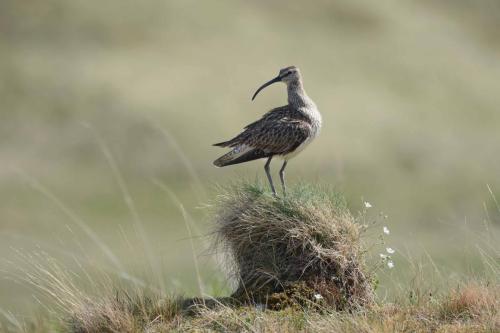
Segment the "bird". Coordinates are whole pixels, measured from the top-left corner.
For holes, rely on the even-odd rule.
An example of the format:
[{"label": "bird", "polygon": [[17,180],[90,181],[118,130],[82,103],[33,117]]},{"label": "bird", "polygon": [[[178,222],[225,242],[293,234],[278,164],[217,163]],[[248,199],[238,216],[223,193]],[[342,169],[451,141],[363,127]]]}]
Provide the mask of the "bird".
[{"label": "bird", "polygon": [[315,103],[305,92],[300,70],[295,66],[290,66],[280,70],[278,76],[265,83],[258,88],[252,97],[252,102],[260,91],[272,84],[282,82],[287,86],[288,104],[283,106],[272,109],[266,113],[258,120],[246,126],[241,133],[230,140],[214,144],[214,146],[232,148],[229,152],[215,160],[213,164],[218,167],[222,167],[246,162],[263,158],[267,158],[264,168],[273,194],[277,198],[277,194],[270,171],[271,160],[276,156],[284,159],[279,174],[283,193],[286,197],[285,169],[289,160],[294,157],[306,147],[320,132],[322,121],[321,115]]}]

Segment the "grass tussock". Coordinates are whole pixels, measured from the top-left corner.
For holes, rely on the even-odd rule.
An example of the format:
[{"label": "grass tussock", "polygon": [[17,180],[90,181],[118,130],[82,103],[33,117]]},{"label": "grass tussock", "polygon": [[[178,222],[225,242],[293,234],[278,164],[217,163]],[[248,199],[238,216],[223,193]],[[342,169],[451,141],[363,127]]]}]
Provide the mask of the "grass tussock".
[{"label": "grass tussock", "polygon": [[232,297],[265,304],[272,308],[281,308],[296,303],[301,305],[323,303],[340,310],[366,305],[373,302],[373,290],[370,276],[364,266],[363,251],[360,240],[361,227],[347,208],[343,197],[338,193],[330,189],[309,185],[299,185],[290,189],[286,197],[276,199],[260,186],[248,183],[241,183],[226,189],[225,193],[218,196],[216,207],[216,235],[217,243],[228,255],[234,264],[232,271],[238,281],[238,286]]},{"label": "grass tussock", "polygon": [[140,332],[152,329],[159,324],[163,326],[167,323],[171,322],[175,316],[179,312],[180,302],[176,299],[163,298],[159,295],[150,294],[132,293],[121,290],[113,296],[104,297],[95,299],[91,302],[81,303],[79,307],[73,308],[69,316],[62,321],[64,329],[70,332],[79,333],[118,332]]}]

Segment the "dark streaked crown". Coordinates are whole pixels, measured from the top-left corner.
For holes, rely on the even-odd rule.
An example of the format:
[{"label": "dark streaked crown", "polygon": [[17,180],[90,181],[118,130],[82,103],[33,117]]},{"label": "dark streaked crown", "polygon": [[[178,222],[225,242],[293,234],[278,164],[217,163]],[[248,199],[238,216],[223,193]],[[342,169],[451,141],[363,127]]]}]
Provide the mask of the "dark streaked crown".
[{"label": "dark streaked crown", "polygon": [[282,77],[298,72],[298,68],[295,66],[291,66],[284,68],[279,71],[279,76]]}]

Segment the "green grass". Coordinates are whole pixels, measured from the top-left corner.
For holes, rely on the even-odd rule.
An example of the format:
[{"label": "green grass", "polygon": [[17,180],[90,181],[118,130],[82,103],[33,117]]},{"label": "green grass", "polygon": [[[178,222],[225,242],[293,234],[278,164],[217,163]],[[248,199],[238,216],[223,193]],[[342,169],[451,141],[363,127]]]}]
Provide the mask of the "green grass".
[{"label": "green grass", "polygon": [[[125,271],[114,273],[104,270],[90,270],[75,257],[76,269],[41,251],[30,253],[19,251],[13,278],[33,290],[44,311],[36,317],[21,319],[8,312],[2,312],[1,327],[5,332],[158,332],[203,330],[213,332],[257,332],[266,331],[301,332],[305,331],[326,332],[419,332],[428,330],[442,332],[493,332],[500,328],[500,281],[495,259],[484,257],[484,264],[489,267],[488,273],[467,279],[442,279],[437,285],[426,275],[418,276],[410,283],[400,282],[398,293],[392,300],[374,297],[377,277],[387,271],[385,258],[367,265],[365,257],[384,244],[389,235],[369,236],[369,229],[381,227],[376,223],[367,226],[367,209],[355,217],[350,213],[342,193],[325,186],[306,184],[291,186],[286,197],[275,197],[260,183],[242,181],[218,190],[211,219],[213,227],[212,240],[224,256],[221,263],[235,270],[223,284],[235,286],[218,294],[203,293],[205,282],[197,269],[199,287],[202,297],[190,297],[156,288],[156,270],[150,270],[149,278],[139,279],[135,276],[124,277]],[[187,217],[186,228],[192,222]]]},{"label": "green grass", "polygon": [[[366,224],[378,219],[392,231],[385,244],[369,250],[368,261],[375,263],[386,245],[396,249],[395,269],[379,274],[378,298],[394,300],[409,289],[437,292],[450,289],[448,281],[473,279],[490,274],[499,256],[500,210],[494,197],[499,198],[499,82],[500,72],[498,26],[500,11],[496,0],[426,1],[323,1],[311,6],[295,0],[287,3],[261,2],[149,0],[138,3],[129,0],[108,2],[51,0],[37,4],[8,0],[0,2],[0,251],[0,311],[22,320],[40,308],[33,291],[13,276],[15,268],[23,264],[16,253],[45,252],[73,270],[81,265],[88,271],[104,271],[115,277],[131,275],[159,289],[162,283],[168,292],[182,292],[189,296],[200,296],[196,260],[205,292],[214,295],[228,294],[215,259],[207,254],[209,248],[205,236],[209,231],[204,205],[214,199],[213,183],[227,184],[236,179],[266,179],[260,162],[215,170],[210,162],[223,152],[209,144],[228,138],[270,108],[284,104],[284,88],[276,85],[251,104],[250,96],[257,86],[274,76],[280,67],[294,64],[301,68],[307,90],[323,114],[324,126],[318,139],[287,166],[288,183],[320,183],[342,191],[353,214],[363,210],[363,200],[374,205],[367,211]],[[96,137],[101,137],[115,160],[147,236],[139,237],[127,203]],[[98,245],[52,200],[32,186],[18,171],[39,182],[100,237]],[[122,266],[118,270],[101,250],[103,244],[112,251]],[[158,179],[177,196],[177,202],[157,185]],[[163,281],[153,278],[150,261],[159,268]],[[188,214],[192,235],[188,233],[180,202]],[[146,259],[145,242],[155,254]],[[367,232],[376,238],[380,229]],[[194,257],[190,239],[194,239]]]},{"label": "green grass", "polygon": [[347,202],[342,193],[327,186],[310,183],[300,183],[287,188],[287,194],[280,193],[277,199],[269,192],[269,188],[267,183],[251,181],[245,181],[232,184],[229,188],[219,187],[218,190],[223,193],[217,195],[220,197],[239,198],[248,198],[248,200],[260,202],[264,206],[263,209],[272,209],[278,211],[282,214],[292,217],[296,215],[300,214],[300,207],[309,206],[321,206],[331,208],[339,212],[343,212],[347,210]]}]

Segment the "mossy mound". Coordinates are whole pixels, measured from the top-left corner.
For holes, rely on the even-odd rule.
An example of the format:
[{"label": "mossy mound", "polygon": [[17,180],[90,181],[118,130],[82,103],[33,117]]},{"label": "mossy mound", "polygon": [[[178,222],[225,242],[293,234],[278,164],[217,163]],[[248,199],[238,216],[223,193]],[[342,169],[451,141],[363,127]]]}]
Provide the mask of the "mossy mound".
[{"label": "mossy mound", "polygon": [[330,189],[311,185],[299,185],[290,189],[285,198],[275,198],[259,185],[243,183],[231,187],[218,197],[216,216],[216,241],[225,251],[233,265],[232,270],[238,281],[238,287],[232,296],[237,299],[266,304],[272,308],[280,308],[295,304],[325,304],[341,310],[370,304],[373,300],[372,280],[365,268],[360,237],[361,227],[347,208],[345,201],[340,194]]}]

